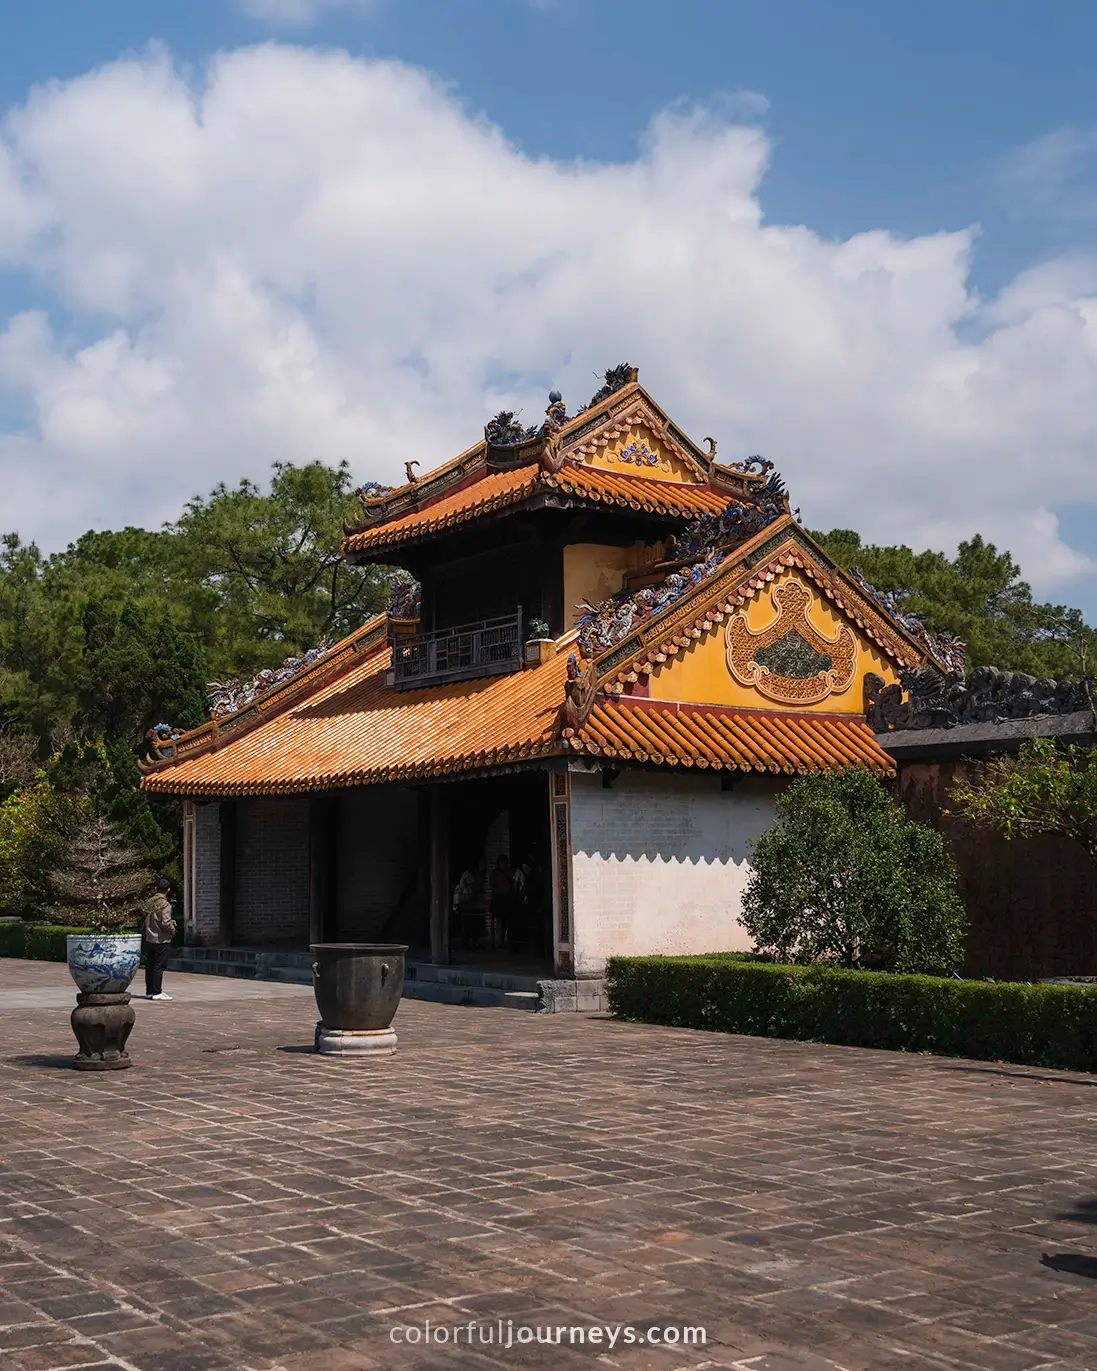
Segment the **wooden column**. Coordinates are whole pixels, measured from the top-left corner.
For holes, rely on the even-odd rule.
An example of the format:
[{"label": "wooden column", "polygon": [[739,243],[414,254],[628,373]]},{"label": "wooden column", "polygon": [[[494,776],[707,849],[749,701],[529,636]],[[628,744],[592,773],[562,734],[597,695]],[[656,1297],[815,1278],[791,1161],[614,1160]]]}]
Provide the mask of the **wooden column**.
[{"label": "wooden column", "polygon": [[431,958],[433,963],[444,965],[449,963],[450,886],[449,873],[448,792],[444,786],[438,785],[429,789],[430,847],[430,922]]},{"label": "wooden column", "polygon": [[309,943],[320,943],[337,938],[336,918],[339,802],[338,796],[317,795],[310,797],[309,824],[310,891],[309,898]]},{"label": "wooden column", "polygon": [[232,947],[235,933],[237,801],[227,800],[219,804],[220,837],[219,943],[222,947]]}]

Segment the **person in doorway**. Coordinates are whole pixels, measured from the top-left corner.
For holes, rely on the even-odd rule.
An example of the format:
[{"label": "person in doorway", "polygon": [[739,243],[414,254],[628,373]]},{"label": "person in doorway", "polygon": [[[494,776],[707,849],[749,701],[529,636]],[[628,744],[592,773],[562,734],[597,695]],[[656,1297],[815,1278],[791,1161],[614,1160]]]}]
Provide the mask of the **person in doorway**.
[{"label": "person in doorway", "polygon": [[491,944],[492,948],[505,946],[507,942],[513,896],[513,887],[508,856],[504,853],[498,856],[495,868],[491,872],[490,882]]},{"label": "person in doorway", "polygon": [[487,920],[487,904],[484,891],[486,863],[482,857],[477,863],[464,871],[455,889],[453,900],[453,908],[458,926],[462,929],[466,948],[471,949],[474,924],[479,928]]},{"label": "person in doorway", "polygon": [[531,871],[531,862],[527,859],[517,864],[512,873],[512,897],[509,945],[511,952],[525,947],[529,931],[531,897],[532,893],[530,885]]},{"label": "person in doorway", "polygon": [[171,885],[165,877],[158,880],[156,892],[150,899],[146,907],[141,929],[145,955],[146,999],[158,1001],[169,1001],[173,997],[164,993],[162,987],[164,970],[171,951],[171,942],[176,930],[176,926],[168,893]]}]

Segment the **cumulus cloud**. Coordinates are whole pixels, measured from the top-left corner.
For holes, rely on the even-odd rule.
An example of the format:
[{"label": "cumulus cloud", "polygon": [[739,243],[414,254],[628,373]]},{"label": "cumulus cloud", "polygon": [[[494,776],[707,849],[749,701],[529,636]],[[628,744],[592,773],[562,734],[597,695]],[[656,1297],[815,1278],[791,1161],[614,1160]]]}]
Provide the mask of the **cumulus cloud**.
[{"label": "cumulus cloud", "polygon": [[948,547],[977,530],[1013,549],[1042,591],[1092,569],[1060,536],[1053,508],[1097,503],[1097,267],[1083,258],[1034,270],[985,303],[968,286],[972,230],[905,239],[879,228],[833,242],[802,226],[764,222],[761,196],[770,147],[763,131],[722,109],[676,109],[655,119],[635,160],[614,165],[530,158],[423,73],[399,64],[267,44],[220,56],[192,83],[159,51],[39,91],[6,118],[0,143],[0,266],[37,280],[46,307],[0,319],[0,412],[32,417],[0,432],[5,525],[55,546],[91,525],[155,524],[216,480],[263,475],[272,459],[349,458],[359,479],[396,480],[412,456],[426,469],[474,442],[486,418],[503,405],[536,420],[553,384],[576,406],[597,386],[593,373],[625,358],[689,432],[717,435],[724,460],[760,451],[776,460],[810,524],[851,526],[874,538]]}]

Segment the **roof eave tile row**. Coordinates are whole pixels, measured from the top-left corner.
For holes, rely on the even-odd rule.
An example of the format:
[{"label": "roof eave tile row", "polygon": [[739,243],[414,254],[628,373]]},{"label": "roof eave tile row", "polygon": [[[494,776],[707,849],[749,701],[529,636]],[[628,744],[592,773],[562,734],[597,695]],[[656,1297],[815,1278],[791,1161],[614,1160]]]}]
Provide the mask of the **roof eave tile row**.
[{"label": "roof eave tile row", "polygon": [[717,513],[726,506],[730,495],[709,485],[622,475],[568,461],[558,474],[543,472],[538,468],[523,468],[502,472],[487,472],[471,485],[424,508],[377,527],[348,535],[343,544],[348,553],[364,553],[426,539],[451,528],[513,506],[541,494],[561,494],[570,499],[687,520],[707,512]]},{"label": "roof eave tile row", "polygon": [[791,775],[827,771],[849,766],[864,766],[883,776],[894,775],[894,763],[859,716],[829,716],[805,713],[793,714],[711,707],[617,701],[596,704],[585,725],[566,740],[570,751],[591,756],[691,768]]}]

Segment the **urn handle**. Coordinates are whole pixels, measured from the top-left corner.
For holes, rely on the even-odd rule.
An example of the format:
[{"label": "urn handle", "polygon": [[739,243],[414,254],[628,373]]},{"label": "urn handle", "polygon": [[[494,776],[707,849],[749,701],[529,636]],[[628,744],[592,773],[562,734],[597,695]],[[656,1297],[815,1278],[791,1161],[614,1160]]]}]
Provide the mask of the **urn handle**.
[{"label": "urn handle", "polygon": [[381,981],[382,988],[383,987],[389,974],[390,968],[388,962],[382,962],[380,967]]},{"label": "urn handle", "polygon": [[317,962],[312,962],[312,972],[314,980],[319,980],[320,974],[320,964]]}]

